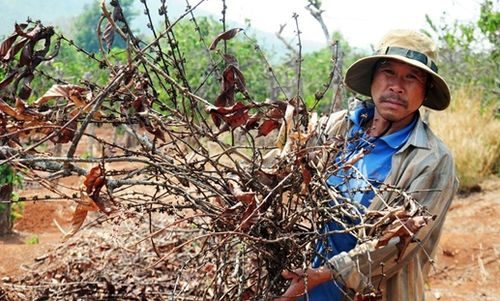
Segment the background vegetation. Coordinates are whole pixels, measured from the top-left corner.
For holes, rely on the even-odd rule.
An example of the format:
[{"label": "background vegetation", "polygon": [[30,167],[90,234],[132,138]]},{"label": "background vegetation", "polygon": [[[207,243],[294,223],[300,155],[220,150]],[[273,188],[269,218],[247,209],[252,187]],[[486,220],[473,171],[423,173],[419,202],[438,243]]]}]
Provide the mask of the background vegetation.
[{"label": "background vegetation", "polygon": [[[432,113],[432,126],[449,146],[452,150],[456,159],[458,172],[463,190],[476,185],[486,177],[499,174],[499,140],[497,136],[499,117],[499,70],[500,15],[494,2],[490,0],[483,0],[481,7],[481,13],[477,21],[468,23],[453,21],[445,13],[440,21],[427,19],[429,26],[425,32],[439,40],[440,72],[448,81],[452,89],[452,103],[449,111]],[[224,29],[218,20],[208,17],[182,21],[175,28],[175,32],[183,58],[187,63],[185,67],[186,74],[193,88],[207,82],[198,93],[207,100],[215,101],[219,90],[218,77],[210,73],[221,71],[209,69],[214,59],[208,48],[210,41]],[[275,62],[273,54],[260,48],[255,37],[242,35],[227,44],[229,53],[237,57],[240,69],[245,75],[250,94],[254,99],[262,101],[270,97],[282,99],[286,96],[274,86],[267,60]],[[107,78],[105,72],[99,72],[98,64],[82,52],[64,42],[60,54],[56,61],[44,67],[46,72],[71,82],[77,79],[89,77],[104,84]],[[324,89],[330,75],[333,56],[330,46],[304,55],[301,63],[302,95],[309,106],[315,105],[315,93]],[[75,44],[90,53],[98,52],[98,45],[95,30],[99,8],[96,0],[74,22]],[[295,55],[291,51],[277,63],[273,63],[272,69],[279,82],[285,89],[284,93],[292,93],[297,73],[294,69]],[[348,37],[343,37],[340,33],[334,32],[331,39],[339,43],[343,60],[342,69],[366,53],[349,45]],[[328,89],[322,100],[315,108],[320,112],[327,112],[331,103],[334,89]],[[123,59],[123,41],[118,40],[110,56]],[[131,10],[131,1],[121,1],[128,19],[136,17],[138,13]],[[48,81],[34,82],[34,91],[46,91],[53,82]],[[343,100],[347,99],[350,95],[348,91],[342,90]]]},{"label": "background vegetation", "polygon": [[487,177],[498,176],[500,172],[500,139],[498,135],[500,128],[499,75],[500,67],[499,55],[500,35],[500,14],[498,10],[498,2],[486,0],[481,3],[481,14],[475,22],[466,23],[445,21],[446,15],[438,22],[427,19],[430,28],[430,32],[438,36],[440,50],[440,72],[448,81],[452,89],[452,101],[449,109],[443,112],[435,113],[431,115],[431,126],[450,148],[455,158],[458,174],[461,184],[461,190],[466,191],[471,187],[475,187]]}]

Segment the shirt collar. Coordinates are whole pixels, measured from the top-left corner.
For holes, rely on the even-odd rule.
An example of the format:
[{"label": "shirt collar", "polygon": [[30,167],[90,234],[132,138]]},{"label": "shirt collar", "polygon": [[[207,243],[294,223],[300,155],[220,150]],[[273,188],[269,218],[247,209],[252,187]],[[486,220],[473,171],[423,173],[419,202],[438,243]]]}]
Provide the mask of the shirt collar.
[{"label": "shirt collar", "polygon": [[[379,140],[383,141],[390,147],[394,149],[399,149],[407,141],[410,136],[410,134],[419,119],[419,113],[417,110],[417,113],[410,124],[403,128],[393,133],[384,136],[379,138]],[[374,113],[375,107],[369,104],[356,109],[350,113],[349,118],[353,123],[353,128],[351,133],[362,130],[363,126],[366,122],[370,120],[374,117]]]}]

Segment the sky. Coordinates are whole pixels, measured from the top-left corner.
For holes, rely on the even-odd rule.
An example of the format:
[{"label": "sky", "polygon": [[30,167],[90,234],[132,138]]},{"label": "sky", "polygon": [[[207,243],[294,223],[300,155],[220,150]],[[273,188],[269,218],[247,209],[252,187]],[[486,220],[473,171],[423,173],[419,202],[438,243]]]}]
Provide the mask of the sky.
[{"label": "sky", "polygon": [[[434,20],[438,21],[446,11],[446,19],[464,21],[477,19],[480,11],[480,0],[329,0],[323,0],[322,8],[324,9],[323,18],[330,32],[340,31],[351,45],[362,48],[370,49],[370,45],[377,43],[387,31],[397,28],[414,29],[427,28],[425,18],[426,13]],[[325,43],[324,35],[319,24],[304,7],[308,4],[306,0],[225,0],[228,8],[226,18],[233,20],[251,19],[251,26],[263,31],[278,32],[280,24],[287,23],[288,35],[294,35],[295,25],[292,16],[296,12],[299,16],[299,27],[304,39]],[[222,8],[221,0],[209,0],[199,7],[205,10],[220,15]]]},{"label": "sky", "polygon": [[[323,0],[323,17],[330,32],[340,31],[351,46],[370,50],[388,30],[398,28],[419,29],[426,28],[425,14],[430,15],[432,20],[439,21],[445,11],[447,21],[460,20],[458,21],[476,20],[479,14],[481,0]],[[295,36],[296,27],[292,17],[295,12],[299,15],[298,20],[302,40],[306,43],[311,42],[323,48],[326,44],[320,25],[305,8],[308,0],[226,0],[227,11],[225,18],[244,27],[246,18],[251,20],[251,28],[269,33],[271,37],[278,31],[281,24],[286,24],[284,35],[291,38]],[[66,18],[66,22],[79,13],[85,3],[89,3],[92,0],[0,0],[0,6],[3,12],[0,22],[0,34],[7,34],[13,31],[13,20],[24,21],[28,15],[35,19],[41,19],[45,24]],[[221,18],[222,0],[206,0],[197,11],[199,15],[209,13],[213,14],[217,18]],[[187,1],[183,0],[166,0],[170,11],[179,13],[183,11]],[[161,0],[148,0],[152,12],[156,12]],[[53,6],[59,6],[64,11],[64,16],[55,15]],[[192,6],[201,0],[187,0]],[[143,8],[137,0],[138,9],[142,12]]]}]

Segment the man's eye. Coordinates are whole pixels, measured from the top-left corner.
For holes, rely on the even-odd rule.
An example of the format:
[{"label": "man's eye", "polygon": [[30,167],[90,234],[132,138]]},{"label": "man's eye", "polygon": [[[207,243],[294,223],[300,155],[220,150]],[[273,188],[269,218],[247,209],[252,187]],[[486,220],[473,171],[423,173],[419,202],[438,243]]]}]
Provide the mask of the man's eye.
[{"label": "man's eye", "polygon": [[425,80],[423,76],[421,76],[414,74],[409,74],[408,76],[407,74],[407,79],[413,81],[425,82]]}]

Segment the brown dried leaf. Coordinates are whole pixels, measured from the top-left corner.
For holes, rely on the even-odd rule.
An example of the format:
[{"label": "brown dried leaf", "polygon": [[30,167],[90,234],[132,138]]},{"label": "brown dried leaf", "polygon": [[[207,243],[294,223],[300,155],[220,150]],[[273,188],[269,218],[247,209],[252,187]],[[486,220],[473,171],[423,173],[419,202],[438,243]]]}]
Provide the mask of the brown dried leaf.
[{"label": "brown dried leaf", "polygon": [[63,241],[67,240],[75,234],[76,234],[83,224],[86,218],[89,211],[97,211],[100,209],[93,200],[88,196],[86,192],[81,191],[81,196],[80,201],[75,210],[72,217],[72,226],[71,231],[64,236]]},{"label": "brown dried leaf", "polygon": [[256,193],[254,192],[247,192],[243,191],[243,189],[240,184],[240,178],[236,175],[231,173],[226,175],[226,177],[230,180],[226,183],[228,183],[228,188],[235,198],[237,200],[241,202],[246,205],[249,205],[255,201],[255,197]]},{"label": "brown dried leaf", "polygon": [[43,30],[43,27],[41,23],[36,23],[36,26],[29,31],[30,32],[26,32],[23,30],[27,28],[27,24],[26,23],[18,24],[16,22],[15,27],[15,31],[18,35],[29,39],[30,40],[35,40],[41,38],[39,37]]},{"label": "brown dried leaf", "polygon": [[302,162],[301,161],[300,166],[302,176],[303,184],[304,184],[306,188],[310,183],[312,179],[312,174],[310,170],[307,165]]},{"label": "brown dried leaf", "polygon": [[4,57],[10,50],[18,36],[18,34],[14,33],[11,35],[3,41],[2,42],[0,45],[0,56],[3,60]]},{"label": "brown dried leaf", "polygon": [[[77,128],[77,124],[78,124],[76,120],[70,122],[67,126],[58,130],[57,134],[53,136],[53,137],[49,139],[54,143],[59,144],[57,143],[62,144],[70,142],[73,138]],[[61,121],[59,125],[63,126],[67,122]]]},{"label": "brown dried leaf", "polygon": [[9,61],[13,59],[20,50],[24,48],[29,41],[27,38],[24,38],[18,42],[13,46],[12,46],[3,58],[2,57],[3,61]]},{"label": "brown dried leaf", "polygon": [[217,49],[216,48],[218,44],[221,40],[229,40],[233,38],[239,32],[243,30],[242,28],[233,28],[218,35],[211,44],[209,48],[211,50]]},{"label": "brown dried leaf", "polygon": [[[217,108],[224,107],[231,103],[231,104],[234,103],[234,91],[223,91],[217,98],[215,102],[215,105]],[[222,119],[219,115],[215,114],[211,114],[211,117],[213,121],[217,128],[220,128],[221,122],[222,124]]]},{"label": "brown dried leaf", "polygon": [[163,132],[160,128],[150,125],[145,125],[145,129],[150,133],[154,135],[157,139],[159,139],[164,142],[166,142],[165,136]]},{"label": "brown dried leaf", "polygon": [[29,108],[28,107],[26,103],[20,98],[16,98],[16,102],[15,104],[16,108],[15,111],[17,113],[13,117],[18,120],[30,121],[33,120],[39,119],[43,116],[40,113],[36,112]]},{"label": "brown dried leaf", "polygon": [[103,181],[104,175],[103,171],[100,165],[97,165],[90,170],[86,177],[84,181],[84,185],[86,186],[86,190],[87,194],[92,195],[97,189],[100,190],[102,186],[103,185],[104,185]]},{"label": "brown dried leaf", "polygon": [[250,108],[251,107],[239,102],[234,105],[230,107],[208,107],[207,110],[211,115],[215,124],[215,120],[220,119],[224,120],[232,129],[236,128],[246,123],[250,117],[248,113]]},{"label": "brown dried leaf", "polygon": [[17,113],[14,108],[13,108],[8,104],[1,99],[0,100],[0,111],[1,111],[7,115],[13,117],[17,116]]},{"label": "brown dried leaf", "polygon": [[279,178],[273,170],[258,170],[254,173],[260,184],[261,183],[269,187],[274,187],[279,182]]},{"label": "brown dried leaf", "polygon": [[295,108],[291,103],[287,104],[287,105],[284,117],[284,121],[281,126],[278,135],[276,142],[276,146],[281,149],[283,149],[285,145],[289,140],[288,138],[291,132],[291,130],[294,126],[294,122],[293,115],[294,117]]},{"label": "brown dried leaf", "polygon": [[271,119],[267,119],[269,120],[266,120],[260,125],[258,129],[258,133],[257,137],[262,136],[266,136],[271,132],[276,129],[278,129],[281,125],[282,124],[278,121]]},{"label": "brown dried leaf", "polygon": [[256,113],[249,117],[249,118],[245,125],[245,130],[248,131],[249,131],[257,127],[259,122],[261,118],[261,114],[260,113]]},{"label": "brown dried leaf", "polygon": [[108,50],[109,51],[113,45],[116,28],[110,23],[108,23],[105,28],[104,32],[103,33],[103,40],[105,43]]},{"label": "brown dried leaf", "polygon": [[[60,85],[56,84],[51,87],[48,91],[34,102],[34,105],[39,106],[43,104],[52,99],[61,97],[74,102],[78,105],[82,106],[87,104],[83,98],[82,94],[88,90],[82,86],[67,84],[69,85]],[[81,100],[78,104],[77,102]]]},{"label": "brown dried leaf", "polygon": [[242,215],[240,224],[239,228],[243,231],[244,231],[248,230],[251,226],[255,224],[257,220],[257,216],[256,211],[257,207],[257,203],[255,198],[252,198],[252,200],[245,210]]},{"label": "brown dried leaf", "polygon": [[[223,72],[222,91],[233,91],[233,94],[236,88],[240,91],[246,91],[246,85],[244,76],[242,72],[236,66],[231,64],[227,66]],[[232,105],[234,101],[225,105]]]},{"label": "brown dried leaf", "polygon": [[27,46],[28,47],[23,47],[19,59],[19,66],[29,66],[31,63],[33,59],[34,55],[34,49],[35,48]]}]

